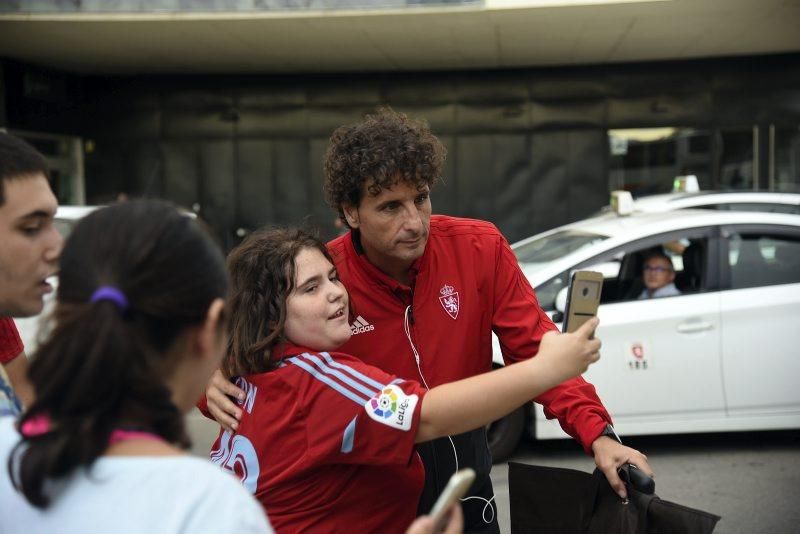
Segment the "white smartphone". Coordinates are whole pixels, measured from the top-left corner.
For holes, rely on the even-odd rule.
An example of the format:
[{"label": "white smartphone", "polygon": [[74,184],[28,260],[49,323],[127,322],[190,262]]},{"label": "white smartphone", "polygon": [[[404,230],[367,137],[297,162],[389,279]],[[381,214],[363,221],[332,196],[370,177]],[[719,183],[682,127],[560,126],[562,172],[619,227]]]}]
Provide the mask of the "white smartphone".
[{"label": "white smartphone", "polygon": [[442,522],[447,511],[451,505],[459,501],[466,493],[476,477],[475,471],[470,468],[465,468],[455,472],[450,478],[446,486],[435,503],[429,515],[433,519],[437,532],[443,528]]},{"label": "white smartphone", "polygon": [[564,316],[563,332],[568,333],[573,332],[592,317],[596,315],[602,291],[603,276],[600,272],[586,271],[576,271],[572,275]]}]

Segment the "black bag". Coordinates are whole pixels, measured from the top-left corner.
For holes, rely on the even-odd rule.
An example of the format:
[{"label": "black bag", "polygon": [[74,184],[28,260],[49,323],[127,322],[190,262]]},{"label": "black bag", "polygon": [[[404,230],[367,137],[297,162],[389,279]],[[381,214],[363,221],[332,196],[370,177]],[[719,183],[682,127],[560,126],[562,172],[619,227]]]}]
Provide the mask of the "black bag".
[{"label": "black bag", "polygon": [[591,474],[569,469],[545,467],[509,462],[509,490],[512,534],[710,534],[719,520],[718,516],[663,500],[653,493],[649,494],[636,490],[626,481],[629,499],[624,503],[610,486],[602,472],[598,470]]}]

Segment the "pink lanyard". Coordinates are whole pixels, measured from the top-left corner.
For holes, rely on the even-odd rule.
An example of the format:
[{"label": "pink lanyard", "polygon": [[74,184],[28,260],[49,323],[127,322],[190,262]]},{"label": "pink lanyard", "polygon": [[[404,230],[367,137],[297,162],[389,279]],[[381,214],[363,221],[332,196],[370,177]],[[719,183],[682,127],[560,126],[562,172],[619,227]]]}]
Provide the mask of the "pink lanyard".
[{"label": "pink lanyard", "polygon": [[[163,438],[151,432],[132,430],[117,429],[112,431],[109,437],[109,446],[126,441],[137,439],[165,442]],[[43,434],[50,430],[50,418],[46,415],[42,414],[28,419],[20,428],[22,435],[27,437],[31,437]]]}]

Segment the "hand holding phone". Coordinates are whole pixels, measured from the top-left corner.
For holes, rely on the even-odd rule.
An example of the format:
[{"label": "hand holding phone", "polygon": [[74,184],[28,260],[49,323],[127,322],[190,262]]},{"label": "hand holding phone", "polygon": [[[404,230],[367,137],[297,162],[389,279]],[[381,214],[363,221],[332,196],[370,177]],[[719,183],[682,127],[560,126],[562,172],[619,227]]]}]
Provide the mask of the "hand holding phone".
[{"label": "hand holding phone", "polygon": [[433,519],[436,532],[440,531],[444,526],[442,522],[446,516],[447,511],[454,503],[458,503],[461,498],[465,495],[475,478],[476,474],[474,470],[470,468],[464,468],[454,473],[450,478],[446,486],[438,498],[431,510],[430,515]]},{"label": "hand holding phone", "polygon": [[572,274],[564,315],[565,317],[562,332],[571,334],[592,317],[596,316],[600,301],[603,279],[602,273],[591,271],[577,271]]},{"label": "hand holding phone", "polygon": [[446,525],[435,531],[436,526],[430,516],[424,515],[416,518],[406,531],[405,534],[463,534],[464,530],[464,522],[462,509],[459,504],[455,504],[445,510],[445,515]]}]

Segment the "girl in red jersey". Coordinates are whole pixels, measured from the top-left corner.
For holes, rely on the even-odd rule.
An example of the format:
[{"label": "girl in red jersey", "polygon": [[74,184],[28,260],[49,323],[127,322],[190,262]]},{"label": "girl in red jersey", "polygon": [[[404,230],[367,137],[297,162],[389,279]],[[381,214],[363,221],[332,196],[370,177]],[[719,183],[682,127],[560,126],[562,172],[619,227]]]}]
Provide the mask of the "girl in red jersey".
[{"label": "girl in red jersey", "polygon": [[[598,324],[595,318],[574,334],[546,333],[538,356],[496,371],[429,389],[422,383],[388,374],[349,355],[335,352],[357,329],[370,326],[354,321],[348,296],[322,242],[300,230],[273,229],[255,232],[230,254],[227,262],[232,284],[230,342],[222,370],[247,394],[238,402],[244,413],[235,434],[222,430],[210,453],[212,460],[238,475],[246,488],[257,496],[278,532],[322,531],[401,532],[413,520],[425,473],[414,447],[417,443],[474,429],[504,416],[537,395],[582,372],[599,357],[600,341],[589,338]],[[443,358],[457,358],[459,354],[437,354]]]}]

